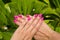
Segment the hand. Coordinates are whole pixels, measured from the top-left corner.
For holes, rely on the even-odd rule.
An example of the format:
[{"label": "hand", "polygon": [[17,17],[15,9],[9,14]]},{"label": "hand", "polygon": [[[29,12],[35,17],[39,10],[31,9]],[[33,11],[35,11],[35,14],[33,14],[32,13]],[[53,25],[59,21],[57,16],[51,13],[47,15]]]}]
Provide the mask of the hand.
[{"label": "hand", "polygon": [[50,40],[52,36],[53,30],[44,22],[43,21],[42,25],[41,25],[39,30],[34,37],[36,40]]},{"label": "hand", "polygon": [[[55,32],[44,21],[41,26],[41,24],[39,29],[38,32],[34,35],[34,37],[36,40],[56,40],[54,36],[52,36]],[[21,22],[15,24],[19,24],[20,25],[19,23],[23,22],[26,19],[25,17],[21,19],[19,18],[20,20],[19,21],[21,21]],[[23,20],[22,22],[21,20]],[[59,39],[59,36],[58,39]],[[28,17],[29,17],[30,15]],[[32,17],[32,16],[31,16]],[[41,17],[41,16],[40,17]],[[54,37],[54,38],[53,37]]]},{"label": "hand", "polygon": [[[31,18],[28,18],[29,21],[24,20],[26,21],[22,21],[24,22],[20,24],[18,20],[13,21],[17,24],[19,23],[20,25],[13,35],[11,39],[12,40],[32,40],[32,37],[35,35],[39,28],[41,23],[42,23],[42,19],[41,21],[40,17],[35,18],[34,16],[30,21],[29,19]],[[36,24],[37,24],[37,25],[36,26]]]}]

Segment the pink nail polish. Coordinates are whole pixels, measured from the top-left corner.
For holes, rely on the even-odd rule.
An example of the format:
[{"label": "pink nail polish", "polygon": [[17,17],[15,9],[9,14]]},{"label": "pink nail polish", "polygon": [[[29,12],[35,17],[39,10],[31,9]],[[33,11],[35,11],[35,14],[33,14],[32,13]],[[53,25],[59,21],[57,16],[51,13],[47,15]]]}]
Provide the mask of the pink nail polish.
[{"label": "pink nail polish", "polygon": [[43,15],[44,14],[39,14],[40,19]]},{"label": "pink nail polish", "polygon": [[41,19],[43,22],[44,18],[44,17],[42,17]]},{"label": "pink nail polish", "polygon": [[37,17],[38,15],[39,14],[35,14],[34,17]]},{"label": "pink nail polish", "polygon": [[28,21],[32,19],[31,18],[30,15],[28,15],[26,16]]},{"label": "pink nail polish", "polygon": [[15,24],[17,20],[14,20],[14,22]]},{"label": "pink nail polish", "polygon": [[30,18],[29,16],[28,21],[32,19]]},{"label": "pink nail polish", "polygon": [[32,19],[31,18],[30,16],[27,16],[27,19],[28,21]]},{"label": "pink nail polish", "polygon": [[30,17],[28,14],[26,17]]},{"label": "pink nail polish", "polygon": [[15,19],[19,18],[17,17],[19,16],[14,16]]},{"label": "pink nail polish", "polygon": [[17,15],[21,18],[22,18],[22,15]]}]

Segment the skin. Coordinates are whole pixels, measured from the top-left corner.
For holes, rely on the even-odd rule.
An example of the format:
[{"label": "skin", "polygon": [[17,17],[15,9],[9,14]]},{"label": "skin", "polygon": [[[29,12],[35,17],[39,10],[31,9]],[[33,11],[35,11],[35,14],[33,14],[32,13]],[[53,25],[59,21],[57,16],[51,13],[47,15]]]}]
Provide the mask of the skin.
[{"label": "skin", "polygon": [[[14,33],[12,37],[11,40],[32,40],[33,36],[36,34],[37,31],[38,31],[38,29],[40,28],[40,25],[42,23],[42,20],[40,19],[40,17],[35,18],[35,17],[32,17],[32,19],[28,21],[28,20],[26,20],[23,23],[19,23],[19,21],[15,21],[15,23],[19,25],[19,27],[17,29]],[[22,22],[20,21],[20,22]],[[20,20],[20,19],[19,19]],[[19,25],[20,24],[20,25]],[[36,25],[37,24],[37,25]]]},{"label": "skin", "polygon": [[[39,30],[35,33],[34,38],[35,38],[35,40],[60,40],[60,34],[52,30],[43,20],[42,24],[40,24],[40,27]],[[23,23],[23,21],[25,21],[26,20],[26,17],[23,17],[23,18],[18,18],[18,20],[17,20],[18,22],[16,22],[17,25],[21,25],[21,23]],[[32,16],[29,15],[32,18]],[[22,20],[24,20],[22,21]],[[30,34],[29,35],[30,35]]]}]

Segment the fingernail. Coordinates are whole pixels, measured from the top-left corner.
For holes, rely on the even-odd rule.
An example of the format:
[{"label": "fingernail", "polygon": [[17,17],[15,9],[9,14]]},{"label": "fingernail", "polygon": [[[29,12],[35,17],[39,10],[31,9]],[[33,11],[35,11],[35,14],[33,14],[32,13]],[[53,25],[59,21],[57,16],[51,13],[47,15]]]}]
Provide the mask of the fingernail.
[{"label": "fingernail", "polygon": [[39,14],[35,14],[34,17],[37,17],[38,15]]},{"label": "fingernail", "polygon": [[44,18],[44,17],[42,17],[41,19],[43,22]]},{"label": "fingernail", "polygon": [[17,20],[14,20],[14,22],[15,24]]},{"label": "fingernail", "polygon": [[22,18],[22,15],[17,15],[21,18]]},{"label": "fingernail", "polygon": [[27,21],[31,20],[30,16],[27,20],[29,20]]},{"label": "fingernail", "polygon": [[28,21],[32,19],[31,18],[30,15],[28,15],[26,16]]},{"label": "fingernail", "polygon": [[27,19],[28,21],[32,19],[31,18],[30,16],[27,16]]},{"label": "fingernail", "polygon": [[26,17],[30,17],[28,14]]},{"label": "fingernail", "polygon": [[44,14],[39,14],[40,19],[43,15]]},{"label": "fingernail", "polygon": [[14,16],[15,19],[19,18],[17,17],[19,16]]}]

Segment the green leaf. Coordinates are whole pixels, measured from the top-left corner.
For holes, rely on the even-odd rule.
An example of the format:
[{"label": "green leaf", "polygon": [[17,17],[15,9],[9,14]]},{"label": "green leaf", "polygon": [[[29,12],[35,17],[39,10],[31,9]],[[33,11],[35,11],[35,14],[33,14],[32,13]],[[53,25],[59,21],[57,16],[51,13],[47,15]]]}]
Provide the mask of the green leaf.
[{"label": "green leaf", "polygon": [[48,6],[42,2],[36,1],[34,5],[34,9],[35,9],[34,13],[42,13],[40,12]]},{"label": "green leaf", "polygon": [[0,34],[0,40],[3,38],[2,33],[1,31]]},{"label": "green leaf", "polygon": [[[0,22],[1,22],[6,25],[7,25],[7,20],[6,16],[2,13],[0,13]],[[3,19],[4,19],[4,20],[3,21]]]},{"label": "green leaf", "polygon": [[3,40],[10,40],[12,35],[12,33],[8,32],[3,32]]}]

